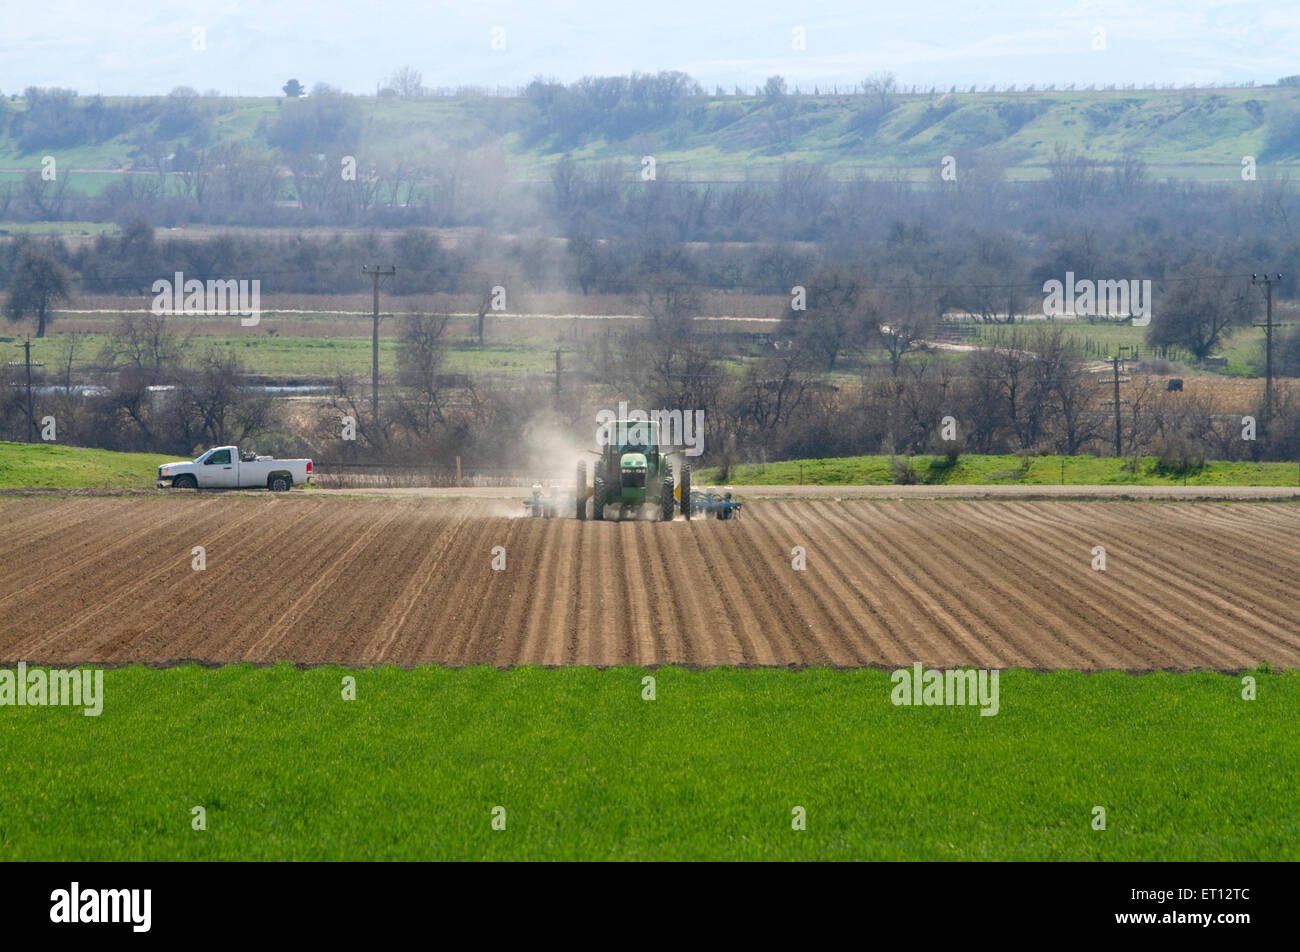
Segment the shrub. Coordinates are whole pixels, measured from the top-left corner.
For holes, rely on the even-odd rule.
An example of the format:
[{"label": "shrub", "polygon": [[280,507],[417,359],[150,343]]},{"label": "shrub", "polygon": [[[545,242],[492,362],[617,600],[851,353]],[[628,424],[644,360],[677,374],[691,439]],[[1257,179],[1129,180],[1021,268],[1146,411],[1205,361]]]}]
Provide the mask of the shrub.
[{"label": "shrub", "polygon": [[1181,435],[1162,439],[1157,447],[1157,458],[1153,468],[1158,475],[1184,477],[1198,473],[1205,465],[1204,450],[1199,444]]},{"label": "shrub", "polygon": [[928,472],[925,479],[926,484],[932,484],[945,482],[960,460],[961,450],[960,444],[955,441],[948,441],[937,448],[935,458],[931,460]]},{"label": "shrub", "polygon": [[906,458],[894,457],[891,461],[891,471],[894,484],[902,485],[913,485],[919,482],[919,476],[910,457]]}]

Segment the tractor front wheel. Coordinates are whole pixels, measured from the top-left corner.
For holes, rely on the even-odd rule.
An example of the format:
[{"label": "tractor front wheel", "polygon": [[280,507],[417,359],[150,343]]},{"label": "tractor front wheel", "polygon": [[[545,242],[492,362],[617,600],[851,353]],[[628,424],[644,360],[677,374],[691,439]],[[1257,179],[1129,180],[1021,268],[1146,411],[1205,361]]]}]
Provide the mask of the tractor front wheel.
[{"label": "tractor front wheel", "polygon": [[661,487],[660,505],[661,511],[661,521],[672,521],[674,517],[674,482],[672,478],[668,477],[662,482]]},{"label": "tractor front wheel", "polygon": [[586,461],[580,461],[577,465],[577,472],[575,484],[576,512],[576,517],[580,522],[586,519],[587,474]]},{"label": "tractor front wheel", "polygon": [[596,476],[593,481],[593,519],[597,521],[603,521],[603,513],[605,501],[605,486],[604,479],[600,476]]}]

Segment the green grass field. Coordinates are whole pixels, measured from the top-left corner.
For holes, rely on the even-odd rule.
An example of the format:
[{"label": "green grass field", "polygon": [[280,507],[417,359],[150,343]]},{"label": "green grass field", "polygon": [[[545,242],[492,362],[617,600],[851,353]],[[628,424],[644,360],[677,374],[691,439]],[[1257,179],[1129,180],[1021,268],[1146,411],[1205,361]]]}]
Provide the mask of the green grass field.
[{"label": "green grass field", "polygon": [[[366,375],[371,371],[372,342],[365,338],[344,338],[244,336],[223,338],[196,338],[194,344],[201,348],[209,343],[219,347],[230,347],[250,372],[274,375],[322,376],[335,374]],[[453,337],[447,348],[442,371],[446,373],[499,374],[541,373],[554,366],[553,343],[549,351],[543,345],[524,338],[495,342],[487,341],[482,349],[474,342]],[[380,336],[380,371],[385,374],[396,373],[400,342],[392,336]]]},{"label": "green grass field", "polygon": [[[371,372],[372,344],[369,337],[331,337],[251,334],[194,337],[190,348],[196,352],[208,347],[232,350],[247,372],[275,376],[331,377],[339,373],[366,376]],[[448,342],[443,373],[499,374],[511,375],[541,373],[554,368],[554,338],[535,338],[517,335],[494,341],[489,337],[481,349],[476,342],[457,335]],[[82,333],[73,364],[73,373],[90,373],[110,336],[102,333]],[[56,326],[48,337],[33,342],[33,360],[61,365],[64,336]],[[396,374],[400,343],[390,329],[380,338],[380,370],[385,375]],[[9,349],[12,359],[22,360],[21,337],[0,335],[0,354]]]},{"label": "green grass field", "polygon": [[[318,669],[223,667],[106,670],[102,715],[87,718],[80,708],[0,707],[0,860],[378,859],[943,859],[1300,860],[1300,818],[1294,808],[1300,737],[1292,728],[1300,703],[1300,675],[1256,673],[1258,699],[1243,701],[1240,677],[1211,673],[1149,675],[1003,672],[997,716],[981,716],[975,707],[894,707],[888,672],[873,670],[656,670],[656,700],[643,700],[643,669]],[[343,678],[356,677],[356,700],[342,699]],[[205,808],[207,830],[192,829],[193,807]],[[1106,808],[1106,830],[1091,828],[1096,805]],[[806,810],[806,831],[791,829],[796,806]],[[492,829],[493,808],[504,807],[505,830]]]},{"label": "green grass field", "polygon": [[[212,346],[232,349],[250,373],[293,376],[329,376],[339,373],[368,375],[371,367],[370,318],[354,314],[357,336],[324,336],[316,329],[314,316],[286,313],[264,320],[263,326],[224,336],[197,335],[191,345],[196,349]],[[553,369],[556,333],[503,330],[489,321],[484,348],[479,348],[471,332],[459,329],[449,334],[444,370],[449,373],[538,374]],[[116,317],[109,315],[56,315],[45,338],[33,342],[33,359],[62,365],[67,338],[73,333],[80,339],[72,370],[88,374],[97,364]],[[1061,321],[1057,325],[1076,343],[1085,359],[1096,360],[1116,354],[1120,346],[1137,347],[1141,360],[1159,357],[1146,341],[1146,329],[1112,322]],[[1234,376],[1259,376],[1263,360],[1264,331],[1250,326],[1229,332],[1214,353],[1227,357],[1228,365],[1222,373]],[[1031,346],[1034,335],[1050,327],[1043,321],[1022,321],[1013,326],[956,320],[945,326],[961,328],[970,336],[961,339],[967,344],[986,345],[1004,342],[1016,332]],[[843,354],[848,371],[828,375],[828,382],[857,383],[860,377],[857,361],[884,366],[886,358],[881,350]],[[380,365],[384,374],[396,373],[399,325],[390,320],[381,326]],[[733,345],[740,359],[718,364],[721,371],[740,375],[758,352],[754,345]],[[0,352],[9,350],[11,360],[21,360],[24,334],[11,332],[0,335]],[[1197,373],[1191,354],[1172,347],[1167,354],[1177,373]],[[926,355],[926,359],[958,362],[967,355],[942,348]],[[68,330],[68,318],[81,321],[74,333]],[[30,330],[30,321],[18,330]]]},{"label": "green grass field", "polygon": [[[1127,460],[1112,457],[984,455],[964,454],[950,468],[943,457],[912,457],[919,483],[983,485],[1008,484],[1250,486],[1300,486],[1300,464],[1293,462],[1207,462],[1200,471],[1184,477],[1161,473],[1156,457],[1142,457],[1136,470],[1127,469]],[[773,485],[882,485],[895,483],[890,457],[879,455],[852,457],[783,461],[764,464],[747,464],[733,467],[724,481],[719,467],[701,469],[694,478],[698,484]]]},{"label": "green grass field", "polygon": [[127,453],[43,443],[30,444],[0,441],[0,488],[139,488],[152,486],[157,476],[156,468],[163,463],[174,461],[175,457],[151,454]]},{"label": "green grass field", "polygon": [[[1015,326],[962,322],[957,325],[974,329],[970,343],[991,344],[1005,341],[1012,331],[1017,331],[1031,340],[1034,333],[1053,327],[1061,327],[1080,349],[1085,359],[1103,359],[1117,354],[1120,346],[1136,347],[1140,359],[1152,359],[1160,357],[1147,341],[1147,329],[1117,322],[1064,320],[1051,324],[1043,321],[1019,322]],[[1258,374],[1263,361],[1264,329],[1252,326],[1229,329],[1212,355],[1227,357],[1228,363],[1225,373],[1236,376]],[[1168,360],[1176,365],[1189,368],[1196,365],[1195,357],[1181,348],[1168,348]]]},{"label": "green grass field", "polygon": [[[72,221],[59,221],[55,222],[6,222],[0,229],[0,236],[9,235],[37,235],[41,236],[60,235],[83,235],[92,236],[121,234],[118,226],[112,223]],[[0,173],[0,186],[4,183],[3,173]]]}]

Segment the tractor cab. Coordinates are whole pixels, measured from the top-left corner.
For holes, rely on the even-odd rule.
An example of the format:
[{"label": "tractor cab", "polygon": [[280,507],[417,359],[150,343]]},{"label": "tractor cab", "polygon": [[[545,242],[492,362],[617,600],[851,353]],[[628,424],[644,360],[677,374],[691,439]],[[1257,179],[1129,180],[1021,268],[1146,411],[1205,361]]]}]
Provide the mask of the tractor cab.
[{"label": "tractor cab", "polygon": [[620,456],[630,453],[653,457],[658,457],[659,436],[658,423],[642,421],[619,421],[613,425],[614,429],[610,441]]},{"label": "tractor cab", "polygon": [[674,500],[674,479],[668,455],[660,451],[659,423],[643,420],[621,420],[608,424],[601,437],[604,444],[593,474],[593,517],[603,520],[606,505],[617,507],[620,513],[631,512],[647,506],[656,508],[664,520],[672,519]]}]

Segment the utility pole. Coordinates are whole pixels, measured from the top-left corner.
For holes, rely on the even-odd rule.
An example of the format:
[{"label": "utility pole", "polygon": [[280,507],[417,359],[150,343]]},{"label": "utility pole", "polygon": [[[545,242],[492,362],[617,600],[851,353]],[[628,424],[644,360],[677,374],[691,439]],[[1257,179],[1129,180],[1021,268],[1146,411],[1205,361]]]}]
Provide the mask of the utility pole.
[{"label": "utility pole", "polygon": [[1120,408],[1119,385],[1119,372],[1120,358],[1117,356],[1112,359],[1114,375],[1115,434],[1115,454],[1117,458],[1122,457],[1121,413]]},{"label": "utility pole", "polygon": [[379,323],[380,319],[379,306],[379,285],[381,277],[395,275],[395,266],[377,266],[371,267],[363,266],[362,273],[371,275],[373,279],[373,325],[372,348],[372,423],[378,428],[379,416]]},{"label": "utility pole", "polygon": [[1266,330],[1266,379],[1264,420],[1263,431],[1267,434],[1272,414],[1273,350],[1272,286],[1275,281],[1280,281],[1283,276],[1279,273],[1271,274],[1265,273],[1262,277],[1257,274],[1252,274],[1252,284],[1263,284],[1266,291],[1266,324],[1256,326],[1264,326]]},{"label": "utility pole", "polygon": [[34,411],[32,394],[31,359],[31,342],[28,338],[24,343],[26,374],[26,392],[28,427],[27,443],[34,443]]}]

